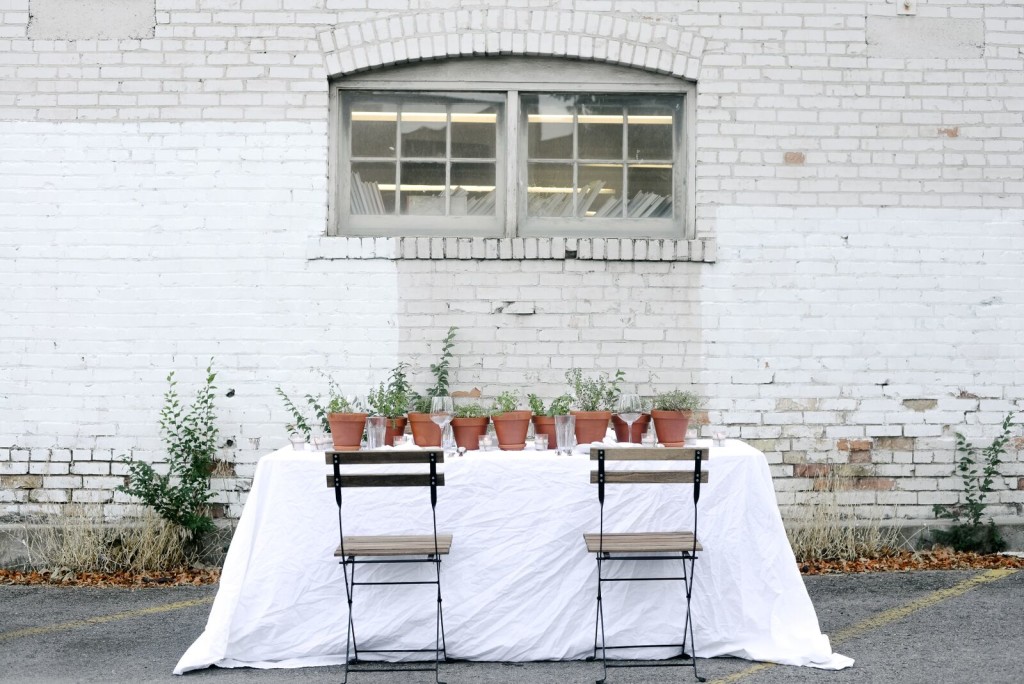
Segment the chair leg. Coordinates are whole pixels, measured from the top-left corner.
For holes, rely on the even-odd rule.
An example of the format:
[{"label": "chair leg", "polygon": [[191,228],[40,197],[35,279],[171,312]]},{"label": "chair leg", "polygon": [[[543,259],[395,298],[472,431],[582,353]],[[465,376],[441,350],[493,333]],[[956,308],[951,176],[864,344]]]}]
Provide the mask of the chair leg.
[{"label": "chair leg", "polygon": [[351,569],[352,573],[351,580],[349,574],[348,561],[343,559],[342,563],[348,610],[348,614],[346,634],[346,651],[344,665],[344,674],[342,684],[347,684],[349,669],[350,654],[354,643],[353,601],[354,586],[350,582],[354,583],[354,573],[355,569],[354,562]]},{"label": "chair leg", "polygon": [[[705,678],[700,676],[697,671],[697,663],[693,627],[693,622],[691,612],[691,603],[694,575],[695,558],[691,557],[689,560],[689,570],[686,569],[686,559],[683,560],[684,568],[684,582],[686,602],[686,616],[684,628],[683,645],[683,656],[690,658],[694,673],[695,679],[699,682],[706,682]],[[687,653],[686,646],[687,635],[689,637],[690,647],[690,651]]]},{"label": "chair leg", "polygon": [[602,667],[602,675],[600,679],[596,680],[596,684],[605,684],[607,677],[607,657],[606,640],[603,611],[602,590],[603,577],[602,572],[602,561],[599,553],[597,557],[598,573],[597,611],[595,629],[595,657],[596,659],[597,647],[598,628],[600,628]]},{"label": "chair leg", "polygon": [[439,679],[439,668],[443,653],[445,662],[447,659],[445,637],[444,637],[443,614],[440,580],[440,558],[436,556],[434,566],[435,564],[437,587],[437,608],[436,623],[435,646],[435,684],[446,684]]}]

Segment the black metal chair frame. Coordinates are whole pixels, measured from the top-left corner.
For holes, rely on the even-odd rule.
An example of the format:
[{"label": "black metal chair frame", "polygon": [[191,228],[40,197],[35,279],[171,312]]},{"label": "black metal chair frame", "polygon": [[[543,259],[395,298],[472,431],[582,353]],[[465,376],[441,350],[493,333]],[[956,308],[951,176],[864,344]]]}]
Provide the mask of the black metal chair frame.
[{"label": "black metal chair frame", "polygon": [[[444,453],[440,450],[421,451],[386,451],[326,452],[326,463],[332,466],[332,474],[328,476],[328,486],[333,487],[337,504],[340,545],[335,555],[341,557],[348,608],[345,666],[343,684],[347,684],[349,672],[383,673],[388,672],[434,672],[435,684],[445,684],[439,677],[439,664],[447,659],[444,631],[440,574],[441,556],[448,551],[439,547],[436,516],[437,488],[444,485],[444,474],[438,470],[438,465],[444,462]],[[434,549],[401,555],[424,557],[376,558],[361,558],[353,553],[351,548],[346,552],[342,513],[343,489],[350,487],[405,487],[410,486],[429,486]],[[381,585],[435,585],[437,597],[435,647],[419,649],[359,649],[356,638],[353,613],[354,586],[377,586]],[[402,581],[356,581],[356,565],[419,564],[431,564],[435,570],[433,579]],[[410,661],[410,665],[376,666],[356,670],[353,666],[366,664],[359,660],[360,653],[434,653],[433,667],[415,665],[425,661]],[[429,474],[341,474],[341,465],[399,464],[424,463],[429,465]]]},{"label": "black metal chair frame", "polygon": [[[697,674],[691,607],[695,563],[700,549],[697,539],[697,504],[699,499],[701,482],[707,482],[707,472],[702,470],[702,462],[709,456],[709,450],[697,448],[675,449],[682,454],[677,460],[694,461],[694,471],[610,471],[606,469],[606,460],[645,460],[643,454],[652,452],[649,461],[659,457],[655,453],[665,449],[609,449],[593,447],[590,458],[597,461],[597,471],[591,473],[591,482],[597,484],[600,513],[599,547],[596,553],[598,576],[597,611],[595,621],[594,660],[600,647],[603,670],[597,684],[605,684],[609,668],[692,667],[694,676],[699,683],[707,680]],[[617,552],[604,550],[605,486],[613,482],[628,484],[653,483],[676,483],[692,485],[694,511],[693,546],[671,555],[666,552]],[[605,641],[603,587],[605,583],[634,581],[683,581],[685,592],[686,612],[682,642],[666,644],[634,644],[609,646]],[[677,576],[608,577],[604,574],[605,564],[614,561],[665,562],[678,561],[682,562],[682,574]],[[606,651],[616,649],[659,648],[681,647],[681,654],[677,658],[688,662],[650,661],[608,661]],[[643,479],[652,476],[656,479]],[[687,639],[690,647],[687,651]]]}]

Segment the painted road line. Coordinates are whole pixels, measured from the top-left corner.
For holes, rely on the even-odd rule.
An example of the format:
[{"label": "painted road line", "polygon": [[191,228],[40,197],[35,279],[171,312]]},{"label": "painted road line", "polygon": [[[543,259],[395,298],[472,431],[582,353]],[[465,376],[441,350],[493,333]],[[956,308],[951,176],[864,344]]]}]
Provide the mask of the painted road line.
[{"label": "painted road line", "polygon": [[26,637],[61,631],[65,631],[93,625],[163,613],[212,603],[213,597],[202,598],[165,604],[131,611],[127,611],[51,625],[27,628],[5,632],[0,632],[0,642]]},{"label": "painted road line", "polygon": [[[899,620],[923,609],[937,604],[945,600],[959,596],[980,585],[1002,579],[1019,571],[1011,568],[1000,568],[981,573],[948,588],[935,591],[923,597],[879,614],[838,632],[832,639],[832,647]],[[712,680],[709,684],[730,684],[741,680],[767,669],[777,666],[773,663],[761,663],[724,677]]]}]

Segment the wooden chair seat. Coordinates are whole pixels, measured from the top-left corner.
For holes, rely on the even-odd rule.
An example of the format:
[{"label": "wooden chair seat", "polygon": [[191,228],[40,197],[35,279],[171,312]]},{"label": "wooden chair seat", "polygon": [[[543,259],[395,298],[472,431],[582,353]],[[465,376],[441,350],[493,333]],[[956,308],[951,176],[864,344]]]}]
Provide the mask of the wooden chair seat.
[{"label": "wooden chair seat", "polygon": [[[344,536],[345,557],[397,556],[416,555],[433,555],[435,551],[435,543],[433,535],[387,535],[383,536]],[[452,543],[453,535],[437,534],[436,552],[441,555],[448,555]],[[333,555],[342,557],[342,546],[338,546]]]},{"label": "wooden chair seat", "polygon": [[602,546],[600,533],[588,533],[584,534],[588,552],[597,553],[602,550],[609,553],[649,553],[672,552],[701,551],[702,547],[698,541],[694,546],[695,541],[693,532],[678,532],[626,533],[605,533]]}]

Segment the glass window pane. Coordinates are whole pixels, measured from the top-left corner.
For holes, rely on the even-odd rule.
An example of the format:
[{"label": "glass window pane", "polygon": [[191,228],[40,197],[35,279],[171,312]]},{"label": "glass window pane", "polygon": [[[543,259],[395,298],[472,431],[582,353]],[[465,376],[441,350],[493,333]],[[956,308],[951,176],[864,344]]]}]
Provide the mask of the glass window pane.
[{"label": "glass window pane", "polygon": [[412,215],[445,215],[445,165],[441,163],[417,162],[401,162],[401,184],[400,191],[401,213]]},{"label": "glass window pane", "polygon": [[584,217],[622,217],[623,213],[622,196],[623,164],[584,164],[579,166],[579,198],[576,216]]},{"label": "glass window pane", "polygon": [[596,159],[623,160],[623,109],[621,105],[612,106],[596,104],[586,104],[581,107],[578,117],[579,159]]},{"label": "glass window pane", "polygon": [[492,159],[496,158],[498,117],[495,106],[482,104],[454,104],[451,109],[451,157],[458,158]]},{"label": "glass window pane", "polygon": [[402,158],[430,158],[445,157],[447,150],[447,113],[444,104],[413,102],[405,102],[400,113],[401,153]]},{"label": "glass window pane", "polygon": [[573,168],[571,164],[559,164],[529,163],[528,168],[528,214],[532,216],[573,216]]},{"label": "glass window pane", "polygon": [[628,216],[632,218],[663,218],[672,216],[672,184],[673,170],[671,164],[642,164],[628,166],[627,181],[629,195]]},{"label": "glass window pane", "polygon": [[351,193],[351,214],[393,214],[395,206],[395,163],[384,163],[362,162],[352,164]]},{"label": "glass window pane", "polygon": [[529,159],[568,159],[573,157],[573,140],[574,114],[576,106],[574,95],[528,95],[523,97],[523,105],[527,121],[528,153]]},{"label": "glass window pane", "polygon": [[495,169],[493,164],[485,164],[453,162],[451,168],[451,182],[452,190],[450,202],[450,215],[484,215],[493,216],[495,212]]},{"label": "glass window pane", "polygon": [[[673,149],[673,111],[664,109],[642,113],[631,107],[628,119],[628,127],[627,158],[633,160],[670,160],[674,158]],[[649,110],[654,108],[645,108]]]},{"label": "glass window pane", "polygon": [[350,126],[351,153],[353,157],[395,158],[396,149],[397,113],[393,104],[367,101],[356,102],[351,113]]}]

